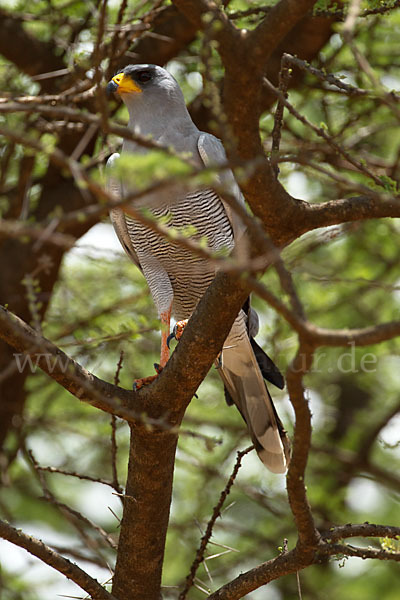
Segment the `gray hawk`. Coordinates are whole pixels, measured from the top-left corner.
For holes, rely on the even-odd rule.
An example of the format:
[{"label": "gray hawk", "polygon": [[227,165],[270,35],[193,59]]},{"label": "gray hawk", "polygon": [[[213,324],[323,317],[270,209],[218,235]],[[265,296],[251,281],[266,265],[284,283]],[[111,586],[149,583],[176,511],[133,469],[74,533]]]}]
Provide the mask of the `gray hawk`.
[{"label": "gray hawk", "polygon": [[[285,385],[282,376],[274,364],[254,340],[258,327],[258,318],[248,299],[236,318],[218,360],[218,371],[223,381],[228,404],[235,404],[245,421],[259,457],[268,469],[276,473],[286,472],[290,457],[290,443],[272,402],[264,378],[281,388]],[[117,235],[128,256],[142,271],[146,279],[161,322],[161,349],[160,368],[164,367],[169,357],[169,339],[171,314],[178,322],[178,331],[191,314],[215,276],[215,265],[205,258],[194,254],[187,248],[169,243],[156,231],[147,227],[130,216],[127,208],[113,208],[110,216]],[[128,65],[117,73],[107,85],[107,92],[117,94],[127,107],[129,114],[129,130],[143,138],[150,137],[154,142],[190,157],[193,163],[199,167],[221,165],[227,161],[223,146],[217,138],[198,129],[190,117],[179,85],[168,71],[155,64]],[[191,226],[192,240],[206,240],[208,249],[213,252],[236,250],[246,237],[245,228],[238,216],[215,190],[204,186],[194,190],[177,181],[165,188],[147,194],[135,203],[135,210],[143,206],[158,219],[163,218],[166,225],[180,231]],[[129,178],[117,177],[109,170],[108,189],[121,198],[134,191],[134,184]],[[243,204],[243,197],[231,171],[225,169],[220,176],[221,184]],[[149,151],[138,143],[124,140],[121,153],[141,154]],[[113,167],[121,155],[113,154],[107,162],[107,167]]]}]

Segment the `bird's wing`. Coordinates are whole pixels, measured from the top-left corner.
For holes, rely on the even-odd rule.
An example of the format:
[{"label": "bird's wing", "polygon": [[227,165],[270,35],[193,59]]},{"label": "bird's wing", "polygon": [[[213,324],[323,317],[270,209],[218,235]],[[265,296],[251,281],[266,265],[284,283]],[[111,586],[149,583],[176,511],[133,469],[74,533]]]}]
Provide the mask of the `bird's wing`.
[{"label": "bird's wing", "polygon": [[[258,328],[258,321],[256,313],[251,314],[249,305],[248,319],[250,328],[255,330],[248,333],[246,325],[246,317],[243,311],[238,316],[224,345],[219,372],[229,397],[233,400],[247,424],[253,442],[260,458],[267,468],[276,473],[282,473],[286,471],[290,458],[290,442],[275,409],[263,378],[264,372],[280,388],[283,384],[283,379],[273,363],[252,338]],[[205,166],[223,165],[227,160],[224,149],[220,141],[210,134],[201,134],[198,141],[198,149]],[[222,194],[221,199],[233,229],[235,244],[246,239],[245,233],[246,229],[241,219],[224,199]],[[231,171],[223,170],[219,177],[223,187],[244,206],[244,199]]]},{"label": "bird's wing", "polygon": [[[243,310],[236,321],[226,342],[222,357],[219,373],[225,385],[225,394],[228,404],[235,403],[246,422],[255,447],[263,463],[273,472],[285,472],[290,458],[290,442],[277,414],[266,386],[262,378],[264,377],[282,390],[284,386],[284,380],[279,370],[253,338],[258,330],[258,315],[251,307],[248,298],[246,311],[248,328],[246,331],[246,320]],[[199,153],[206,166],[221,165],[228,161],[221,141],[209,134],[204,133],[199,136],[198,145]],[[240,218],[222,196],[222,201],[234,232],[235,246],[239,242],[243,248],[246,244],[245,226]],[[244,199],[231,170],[224,169],[219,176],[222,186],[244,206]]]},{"label": "bird's wing", "polygon": [[[227,159],[225,151],[221,141],[213,135],[206,133],[201,133],[198,139],[198,151],[203,162],[206,167],[218,166],[227,163]],[[232,208],[222,195],[221,198],[225,211],[231,223],[235,241],[235,250],[238,251],[239,245],[242,244],[247,247],[244,236],[246,228],[238,214]],[[239,201],[245,207],[245,201],[238,185],[230,169],[224,169],[218,176],[221,184],[228,194],[231,195]]]},{"label": "bird's wing", "polygon": [[[121,244],[130,259],[141,269],[141,266],[128,232],[124,211],[120,208],[114,208],[110,210],[110,217],[114,228]],[[112,170],[121,154],[115,153],[108,158],[106,165],[106,190],[118,199],[122,199],[124,195],[123,185],[119,178],[112,174]]]},{"label": "bird's wing", "polygon": [[252,441],[261,460],[268,469],[275,473],[282,473],[286,471],[290,458],[290,441],[277,414],[266,386],[251,345],[246,326],[244,314],[242,310],[235,322],[225,343],[218,371],[224,383],[229,395],[239,410],[247,424]]}]

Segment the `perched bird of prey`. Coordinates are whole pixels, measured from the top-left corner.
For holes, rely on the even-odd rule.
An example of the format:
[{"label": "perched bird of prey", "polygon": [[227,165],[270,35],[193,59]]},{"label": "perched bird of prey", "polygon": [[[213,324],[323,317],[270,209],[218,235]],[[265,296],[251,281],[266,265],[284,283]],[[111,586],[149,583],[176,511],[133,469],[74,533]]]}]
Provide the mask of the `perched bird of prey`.
[{"label": "perched bird of prey", "polygon": [[[290,453],[289,440],[273,405],[265,383],[264,377],[282,389],[284,385],[282,374],[253,339],[258,329],[258,318],[248,300],[235,320],[218,361],[218,371],[224,383],[227,402],[236,405],[247,424],[251,438],[261,460],[272,472],[281,473],[287,469]],[[215,264],[184,247],[172,244],[152,228],[147,227],[129,215],[129,208],[116,208],[111,211],[111,220],[121,243],[128,255],[144,273],[161,321],[161,369],[169,359],[168,341],[171,313],[178,322],[178,331],[182,321],[189,319],[200,299],[215,276]],[[107,86],[107,92],[119,95],[129,111],[129,127],[133,133],[144,138],[151,136],[152,141],[190,157],[193,163],[199,167],[226,164],[227,159],[221,142],[211,134],[200,132],[189,115],[181,89],[171,74],[158,65],[128,65],[115,75]],[[155,219],[163,218],[163,224],[180,231],[190,226],[193,240],[207,240],[207,248],[213,252],[221,250],[232,251],[245,237],[245,229],[240,219],[223,198],[211,188],[204,187],[194,190],[177,181],[168,187],[148,194],[134,204],[135,208],[144,207],[153,214]],[[116,176],[111,168],[108,179],[108,189],[121,198],[134,191],[135,187],[130,177]],[[230,170],[225,170],[220,176],[221,182],[240,202],[245,202]],[[142,154],[148,151],[140,144],[125,140],[121,153]],[[119,154],[112,154],[106,166],[113,167],[119,158]]]}]

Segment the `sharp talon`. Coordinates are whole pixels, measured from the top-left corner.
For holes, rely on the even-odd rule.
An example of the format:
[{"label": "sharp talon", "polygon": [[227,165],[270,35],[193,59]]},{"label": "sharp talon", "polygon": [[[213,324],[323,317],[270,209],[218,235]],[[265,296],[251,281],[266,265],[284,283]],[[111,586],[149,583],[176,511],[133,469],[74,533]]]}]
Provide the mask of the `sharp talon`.
[{"label": "sharp talon", "polygon": [[154,363],[154,369],[156,370],[157,374],[160,374],[162,372],[163,368],[159,363]]},{"label": "sharp talon", "polygon": [[167,343],[167,347],[170,348],[170,342],[174,339],[177,341],[179,341],[187,324],[188,320],[182,320],[180,321],[179,321],[175,324],[171,333],[168,337],[166,343]]},{"label": "sharp talon", "polygon": [[170,342],[173,340],[171,339],[175,339],[175,335],[174,330],[173,331],[167,338],[166,343],[168,348],[170,348]]},{"label": "sharp talon", "polygon": [[197,393],[194,393],[194,396],[197,400],[198,398],[198,397]]}]

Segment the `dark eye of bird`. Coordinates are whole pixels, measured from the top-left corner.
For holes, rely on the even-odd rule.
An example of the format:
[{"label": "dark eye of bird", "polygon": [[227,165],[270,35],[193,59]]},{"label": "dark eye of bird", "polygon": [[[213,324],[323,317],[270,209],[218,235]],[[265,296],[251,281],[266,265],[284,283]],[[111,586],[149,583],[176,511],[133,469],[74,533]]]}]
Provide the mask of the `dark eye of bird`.
[{"label": "dark eye of bird", "polygon": [[152,79],[152,74],[150,71],[146,70],[147,71],[139,71],[136,76],[136,78],[139,82],[144,83]]}]

